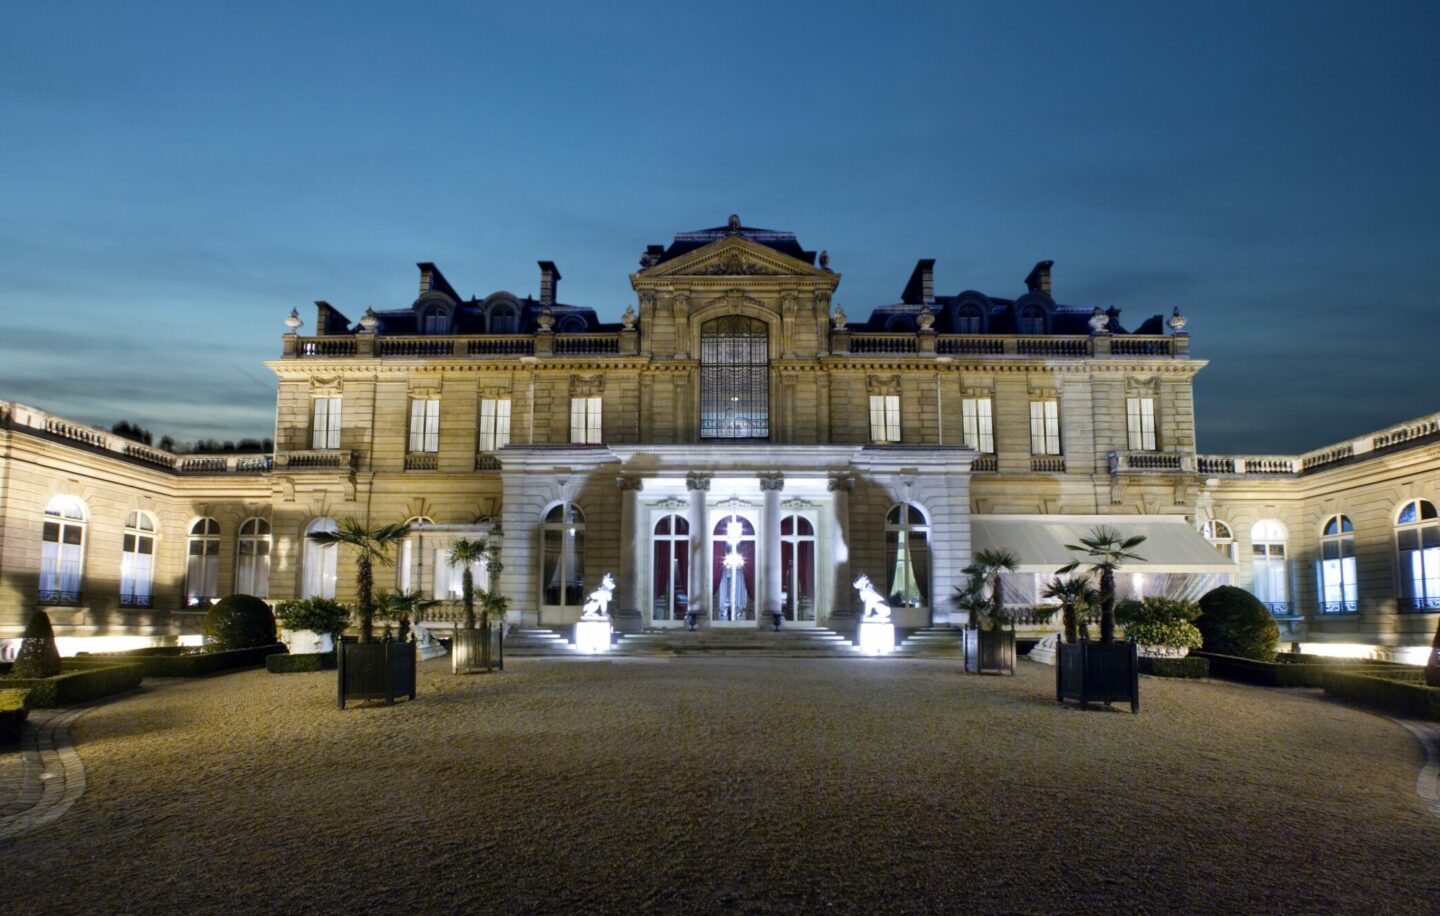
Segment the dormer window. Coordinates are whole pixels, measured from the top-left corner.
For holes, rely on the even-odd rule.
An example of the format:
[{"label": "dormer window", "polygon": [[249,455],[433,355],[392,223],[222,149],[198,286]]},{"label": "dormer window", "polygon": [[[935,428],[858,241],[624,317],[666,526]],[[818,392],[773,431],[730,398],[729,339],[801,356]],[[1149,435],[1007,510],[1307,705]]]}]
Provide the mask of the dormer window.
[{"label": "dormer window", "polygon": [[1021,333],[1025,335],[1042,335],[1046,333],[1045,310],[1038,305],[1029,305],[1022,310],[1019,323]]},{"label": "dormer window", "polygon": [[451,320],[449,312],[445,309],[437,306],[426,309],[422,314],[420,331],[422,335],[431,336],[450,334],[451,329]]},{"label": "dormer window", "polygon": [[559,320],[557,326],[557,330],[562,333],[582,333],[586,331],[586,322],[581,316],[575,315],[567,315]]},{"label": "dormer window", "polygon": [[979,308],[973,305],[968,305],[961,308],[956,315],[955,324],[955,333],[968,334],[978,334],[982,332],[982,317]]},{"label": "dormer window", "polygon": [[516,333],[519,329],[519,320],[518,311],[511,305],[498,305],[491,310],[488,321],[488,332],[494,334]]}]

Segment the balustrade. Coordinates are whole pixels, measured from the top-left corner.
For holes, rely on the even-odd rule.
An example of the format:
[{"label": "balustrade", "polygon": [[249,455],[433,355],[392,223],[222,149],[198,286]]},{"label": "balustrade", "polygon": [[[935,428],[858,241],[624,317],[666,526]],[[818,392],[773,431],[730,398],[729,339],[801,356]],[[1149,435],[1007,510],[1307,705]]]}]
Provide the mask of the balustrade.
[{"label": "balustrade", "polygon": [[1005,351],[1004,338],[1000,337],[964,335],[948,335],[937,338],[937,353],[941,355],[1003,355]]},{"label": "balustrade", "polygon": [[994,455],[981,455],[974,459],[971,466],[971,471],[977,473],[997,471],[998,467],[997,457]]},{"label": "balustrade", "polygon": [[1063,456],[1037,456],[1031,455],[1031,462],[1032,472],[1049,472],[1053,473],[1065,471],[1065,462]]},{"label": "balustrade", "polygon": [[404,464],[405,470],[410,471],[432,471],[437,469],[438,465],[438,460],[436,454],[412,454],[406,456]]},{"label": "balustrade", "polygon": [[857,354],[913,354],[917,352],[917,339],[914,334],[888,333],[864,334],[855,333],[850,337],[850,352]]},{"label": "balustrade", "polygon": [[1178,453],[1135,451],[1133,452],[1112,452],[1109,457],[1111,473],[1140,472],[1180,472],[1186,470],[1185,457]]},{"label": "balustrade", "polygon": [[558,334],[554,339],[554,354],[558,356],[581,355],[617,355],[621,349],[618,334]]}]

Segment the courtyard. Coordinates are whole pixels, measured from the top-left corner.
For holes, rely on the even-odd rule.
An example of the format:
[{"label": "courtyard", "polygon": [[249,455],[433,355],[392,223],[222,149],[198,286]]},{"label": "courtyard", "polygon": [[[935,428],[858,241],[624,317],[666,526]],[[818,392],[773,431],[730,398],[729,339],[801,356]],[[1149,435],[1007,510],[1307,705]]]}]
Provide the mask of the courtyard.
[{"label": "courtyard", "polygon": [[[1053,669],[1023,661],[1015,678],[963,676],[950,661],[703,658],[513,659],[502,674],[454,677],[443,659],[422,664],[416,702],[336,710],[333,672],[279,676],[257,671],[187,682],[148,681],[142,690],[90,709],[68,726],[84,770],[84,792],[57,820],[0,839],[5,912],[478,912],[1067,911],[1131,907],[1143,911],[1434,911],[1440,903],[1440,821],[1415,792],[1425,752],[1396,722],[1304,692],[1144,678],[1141,712],[1061,709],[1053,700]],[[8,751],[0,787],[16,788],[17,752]]]}]

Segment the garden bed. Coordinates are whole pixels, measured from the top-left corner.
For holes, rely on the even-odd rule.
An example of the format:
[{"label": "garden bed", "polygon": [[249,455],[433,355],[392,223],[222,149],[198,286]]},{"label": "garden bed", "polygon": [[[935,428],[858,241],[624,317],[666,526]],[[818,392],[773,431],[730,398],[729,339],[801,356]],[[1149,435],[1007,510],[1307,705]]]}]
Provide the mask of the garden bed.
[{"label": "garden bed", "polygon": [[336,653],[332,651],[324,653],[276,654],[268,656],[265,660],[266,669],[271,673],[295,673],[337,669]]},{"label": "garden bed", "polygon": [[1415,672],[1419,677],[1397,678],[1388,673],[1382,675],[1336,670],[1326,672],[1323,678],[1323,687],[1328,695],[1381,709],[1395,715],[1440,721],[1440,688],[1426,686],[1421,669]]},{"label": "garden bed", "polygon": [[286,652],[285,646],[279,644],[219,652],[189,651],[182,655],[169,650],[175,647],[156,647],[167,651],[159,654],[154,649],[136,650],[136,654],[122,653],[99,655],[77,656],[77,661],[111,663],[122,661],[141,665],[145,677],[202,677],[264,664],[269,656]]},{"label": "garden bed", "polygon": [[29,690],[13,689],[0,689],[0,746],[9,745],[19,741],[29,709]]},{"label": "garden bed", "polygon": [[7,663],[0,667],[0,689],[11,688],[29,690],[29,707],[34,708],[49,708],[82,703],[138,687],[145,674],[139,662],[113,663],[95,661],[67,659],[62,661],[62,672],[57,676],[46,678],[19,678],[10,675],[11,664]]}]

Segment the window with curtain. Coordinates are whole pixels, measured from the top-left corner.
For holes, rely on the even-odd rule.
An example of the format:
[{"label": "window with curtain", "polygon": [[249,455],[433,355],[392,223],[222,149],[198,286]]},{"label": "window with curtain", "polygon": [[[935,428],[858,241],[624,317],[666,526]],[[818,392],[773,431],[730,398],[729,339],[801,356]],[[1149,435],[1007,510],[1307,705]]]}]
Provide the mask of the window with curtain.
[{"label": "window with curtain", "polygon": [[1356,567],[1353,526],[1349,518],[1343,515],[1337,515],[1328,519],[1322,529],[1319,574],[1321,595],[1320,610],[1322,614],[1336,614],[1353,613],[1357,611],[1357,596]]},{"label": "window with curtain", "polygon": [[597,396],[587,396],[585,397],[571,397],[571,443],[576,444],[602,444],[602,399]]},{"label": "window with curtain", "polygon": [[340,445],[341,411],[341,397],[319,397],[313,399],[312,449],[338,449]]},{"label": "window with curtain", "polygon": [[887,597],[893,607],[928,607],[930,594],[930,573],[929,526],[925,515],[919,507],[908,503],[894,506],[886,516],[886,543]]},{"label": "window with curtain", "polygon": [[1152,451],[1157,449],[1154,397],[1129,397],[1127,401],[1127,425],[1129,449],[1133,451]]},{"label": "window with curtain", "polygon": [[510,442],[511,412],[511,400],[507,398],[482,398],[480,412],[478,451],[483,452],[492,452],[506,447]]},{"label": "window with curtain", "polygon": [[438,452],[438,445],[440,414],[440,399],[411,398],[411,408],[408,451],[413,452]]},{"label": "window with curtain", "polygon": [[1264,519],[1255,523],[1251,529],[1253,593],[1276,616],[1287,616],[1291,613],[1288,590],[1287,547],[1288,531],[1278,520]]},{"label": "window with curtain", "polygon": [[1030,401],[1031,439],[1032,455],[1061,455],[1061,448],[1058,409],[1058,399],[1041,399]]},{"label": "window with curtain", "polygon": [[652,530],[652,620],[663,621],[682,620],[688,612],[689,562],[689,522],[683,514],[669,513],[659,518]]},{"label": "window with curtain", "polygon": [[150,607],[153,603],[153,586],[156,531],[155,521],[147,512],[133,511],[127,517],[123,534],[120,591],[120,605],[130,607]]},{"label": "window with curtain", "polygon": [[713,527],[711,543],[713,619],[719,621],[755,620],[756,588],[756,529],[753,520],[732,511],[721,518]]},{"label": "window with curtain", "polygon": [[780,524],[782,609],[786,619],[794,621],[809,621],[815,619],[815,577],[816,545],[815,528],[810,519],[800,514],[790,514],[783,517]]},{"label": "window with curtain", "polygon": [[396,587],[402,593],[419,589],[423,571],[423,559],[420,553],[421,533],[415,530],[415,526],[434,524],[428,517],[418,516],[408,518],[405,523],[412,530],[397,547],[395,555]]},{"label": "window with curtain", "polygon": [[994,454],[994,448],[992,399],[988,397],[962,399],[962,426],[965,445],[982,454]]},{"label": "window with curtain", "polygon": [[579,507],[572,504],[565,503],[553,507],[547,512],[542,527],[542,604],[552,607],[577,608],[581,606],[585,597],[584,568],[585,518]]},{"label": "window with curtain", "polygon": [[1428,500],[1418,499],[1405,503],[1397,517],[1396,538],[1400,585],[1400,610],[1405,611],[1431,611],[1440,609],[1440,522],[1435,505]]},{"label": "window with curtain", "polygon": [[199,606],[218,596],[218,564],[220,544],[220,525],[214,518],[201,518],[192,525],[187,539],[186,600],[187,606]]},{"label": "window with curtain", "polygon": [[235,593],[264,598],[268,596],[268,581],[270,572],[272,540],[270,523],[265,519],[256,517],[245,520],[239,528],[237,545]]},{"label": "window with curtain", "polygon": [[317,532],[333,532],[337,530],[337,524],[333,518],[318,518],[310,521],[305,530],[302,576],[301,598],[335,598],[336,591],[338,549],[336,545],[323,545],[309,539],[307,535]]},{"label": "window with curtain", "polygon": [[901,441],[900,418],[900,399],[898,395],[871,395],[869,399],[870,413],[871,441],[878,443],[892,443]]},{"label": "window with curtain", "polygon": [[41,605],[72,605],[80,602],[86,532],[88,513],[83,502],[77,498],[69,496],[56,496],[46,504],[43,518],[39,584],[37,598]]}]

